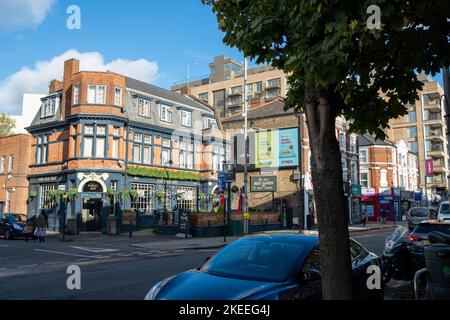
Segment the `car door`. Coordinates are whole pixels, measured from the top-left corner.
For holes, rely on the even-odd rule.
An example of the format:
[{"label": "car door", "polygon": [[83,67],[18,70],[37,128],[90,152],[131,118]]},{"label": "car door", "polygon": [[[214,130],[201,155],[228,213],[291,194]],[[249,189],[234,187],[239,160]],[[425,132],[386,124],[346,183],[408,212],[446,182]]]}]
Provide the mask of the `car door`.
[{"label": "car door", "polygon": [[300,268],[297,273],[297,277],[296,281],[298,286],[295,291],[291,291],[288,297],[289,300],[318,300],[322,299],[322,286],[320,274],[321,273],[320,258],[320,251],[318,246],[312,250],[311,253]]},{"label": "car door", "polygon": [[5,226],[5,215],[0,215],[0,235],[3,235],[4,234]]}]

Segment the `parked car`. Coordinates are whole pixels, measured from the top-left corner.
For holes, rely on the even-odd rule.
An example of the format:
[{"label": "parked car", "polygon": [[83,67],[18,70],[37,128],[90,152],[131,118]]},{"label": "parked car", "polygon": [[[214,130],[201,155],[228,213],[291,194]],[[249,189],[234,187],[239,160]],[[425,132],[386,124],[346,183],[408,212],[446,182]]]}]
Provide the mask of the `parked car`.
[{"label": "parked car", "polygon": [[410,231],[414,230],[420,222],[433,219],[437,219],[437,212],[435,208],[421,207],[417,207],[409,209],[407,217],[408,225],[408,227]]},{"label": "parked car", "polygon": [[450,220],[450,208],[449,201],[444,201],[442,202],[441,203],[439,207],[438,216],[439,221],[440,220]]},{"label": "parked car", "polygon": [[426,221],[422,221],[413,231],[408,238],[409,241],[416,242],[420,242],[425,245],[429,245],[428,236],[430,232],[437,231],[445,233],[450,235],[450,220],[443,221],[441,220],[428,220]]},{"label": "parked car", "polygon": [[[230,244],[221,250],[197,269],[187,271],[163,280],[155,284],[147,294],[145,300],[308,300],[321,299],[321,273],[319,243],[319,235],[310,232],[306,235],[292,232],[289,234],[285,232],[277,233],[267,233],[244,237]],[[366,269],[373,264],[381,267],[381,259],[366,249],[356,241],[351,240],[350,247],[353,272],[353,294],[356,299],[376,298],[380,300],[384,295],[384,286],[377,290],[369,290],[366,283],[369,276]]]},{"label": "parked car", "polygon": [[0,236],[4,236],[4,239],[9,240],[15,237],[24,237],[23,231],[26,225],[26,217],[23,215],[10,213],[0,214]]}]

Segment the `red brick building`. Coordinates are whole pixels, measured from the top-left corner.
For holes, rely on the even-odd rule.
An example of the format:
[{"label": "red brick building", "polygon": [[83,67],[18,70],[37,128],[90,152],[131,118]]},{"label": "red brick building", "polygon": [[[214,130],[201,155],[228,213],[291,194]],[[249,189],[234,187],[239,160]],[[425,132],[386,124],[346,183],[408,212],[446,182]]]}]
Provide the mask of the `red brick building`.
[{"label": "red brick building", "polygon": [[31,152],[32,136],[25,134],[7,136],[0,139],[0,213],[17,213],[27,215],[27,201],[29,197],[28,190],[28,183],[27,176],[29,172],[29,165],[31,158]]},{"label": "red brick building", "polygon": [[[194,99],[112,72],[79,71],[79,60],[72,59],[65,62],[63,81],[52,80],[48,96],[42,98],[42,106],[28,130],[33,137],[33,157],[30,168],[30,190],[36,192],[37,196],[30,204],[30,208],[37,211],[48,210],[50,225],[55,228],[60,227],[65,210],[68,219],[76,220],[77,230],[106,230],[106,220],[114,218],[120,229],[124,209],[137,209],[144,215],[152,215],[156,209],[164,208],[170,211],[176,208],[194,210],[198,205],[197,194],[202,193],[211,194],[217,186],[217,174],[225,158],[225,147],[219,120],[211,107]],[[60,206],[48,196],[59,189],[69,197],[69,201]],[[138,199],[132,202],[118,195],[131,190],[137,191]],[[164,193],[162,200],[154,195]],[[116,194],[113,200],[109,194]]]}]

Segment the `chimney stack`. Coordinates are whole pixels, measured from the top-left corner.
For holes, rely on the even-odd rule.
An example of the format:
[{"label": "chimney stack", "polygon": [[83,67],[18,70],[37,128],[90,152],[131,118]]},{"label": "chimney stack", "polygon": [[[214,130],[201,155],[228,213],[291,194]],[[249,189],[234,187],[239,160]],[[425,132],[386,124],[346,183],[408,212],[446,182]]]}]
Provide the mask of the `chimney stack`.
[{"label": "chimney stack", "polygon": [[80,64],[79,60],[73,58],[64,62],[63,90],[62,104],[61,113],[61,117],[63,121],[69,113],[70,109],[72,93],[72,77],[74,74],[79,72],[79,64]]},{"label": "chimney stack", "polygon": [[63,89],[63,82],[59,81],[60,80],[52,79],[49,86],[49,94],[52,94],[57,92]]}]

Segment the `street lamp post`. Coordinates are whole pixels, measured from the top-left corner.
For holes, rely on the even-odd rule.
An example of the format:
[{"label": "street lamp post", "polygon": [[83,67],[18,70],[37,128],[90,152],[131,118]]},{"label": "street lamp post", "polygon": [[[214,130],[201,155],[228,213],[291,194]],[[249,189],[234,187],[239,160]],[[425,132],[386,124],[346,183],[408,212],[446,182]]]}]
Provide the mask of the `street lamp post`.
[{"label": "street lamp post", "polygon": [[248,70],[247,59],[245,56],[244,61],[244,109],[243,113],[244,119],[244,145],[245,143],[244,150],[244,184],[243,188],[244,190],[244,217],[243,221],[244,229],[244,234],[249,234],[248,213],[248,159],[249,150],[248,139],[248,104],[247,95],[248,87],[247,89],[248,75]]}]

